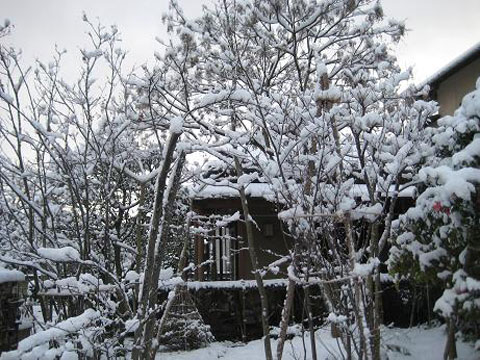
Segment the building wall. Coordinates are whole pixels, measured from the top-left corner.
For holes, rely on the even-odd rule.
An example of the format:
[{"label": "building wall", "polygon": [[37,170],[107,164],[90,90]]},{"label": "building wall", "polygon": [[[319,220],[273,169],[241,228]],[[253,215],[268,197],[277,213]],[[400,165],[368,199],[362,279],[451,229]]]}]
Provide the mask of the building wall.
[{"label": "building wall", "polygon": [[[259,208],[253,208],[252,216],[258,227],[254,226],[254,236],[255,246],[257,250],[257,258],[260,268],[266,266],[279,259],[279,255],[287,255],[289,246],[289,239],[283,236],[281,227],[276,213],[272,213],[267,207],[261,207]],[[248,250],[242,250],[240,253],[240,258],[239,279],[254,279],[251,263]],[[245,226],[243,223],[238,223],[239,234],[242,236],[243,247],[248,247]],[[267,224],[273,225],[273,236],[265,236],[265,230]],[[276,277],[284,278],[285,274],[276,274],[268,273],[264,279],[278,278]],[[285,273],[286,269],[279,269]]]},{"label": "building wall", "polygon": [[475,89],[476,80],[480,77],[480,58],[479,58],[453,74],[440,83],[437,91],[436,98],[440,105],[440,116],[453,115],[454,111],[459,107],[464,96]]},{"label": "building wall", "polygon": [[[273,204],[261,198],[249,198],[249,208],[252,216],[258,227],[254,226],[254,239],[257,252],[257,257],[260,267],[265,266],[279,259],[279,255],[284,255],[288,253],[289,243],[289,239],[283,236],[278,216]],[[238,198],[224,199],[193,200],[192,209],[202,215],[219,214],[232,214],[237,211],[241,211],[241,205]],[[238,255],[238,264],[237,279],[249,280],[254,279],[248,248],[245,226],[243,222],[236,222],[236,232],[239,238],[237,249],[241,249]],[[199,237],[195,243],[195,256],[196,264],[200,264],[206,260],[203,255],[204,251],[203,239]],[[273,236],[265,236],[265,230],[267,224],[273,225]],[[280,273],[277,275],[269,273],[265,277],[266,279],[275,278],[283,278],[285,275]],[[201,281],[205,280],[201,270],[196,273],[196,279]],[[286,272],[285,268],[281,266],[280,271]]]},{"label": "building wall", "polygon": [[[209,325],[212,333],[217,341],[248,341],[261,338],[263,334],[261,319],[262,308],[257,286],[243,286],[241,282],[230,282],[229,286],[222,285],[218,287],[213,286],[214,282],[210,282],[207,286],[203,287],[196,284],[188,289],[204,322]],[[270,326],[279,326],[286,292],[285,283],[266,283],[265,287],[267,294],[269,312],[267,317]],[[321,296],[321,289],[318,285],[310,288],[310,296],[316,300],[312,302],[312,313],[315,326],[321,325],[322,321],[328,314],[327,308]],[[295,294],[291,318],[294,323],[300,323],[305,319],[304,304],[304,289],[298,284],[295,289]],[[168,298],[169,289],[159,289],[159,304]]]}]

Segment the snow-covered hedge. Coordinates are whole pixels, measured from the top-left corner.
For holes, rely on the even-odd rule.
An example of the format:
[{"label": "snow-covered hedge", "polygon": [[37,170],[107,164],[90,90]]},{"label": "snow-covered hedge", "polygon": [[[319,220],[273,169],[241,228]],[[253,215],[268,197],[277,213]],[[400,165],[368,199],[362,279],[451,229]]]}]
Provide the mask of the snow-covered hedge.
[{"label": "snow-covered hedge", "polygon": [[425,163],[418,176],[421,192],[416,201],[416,205],[401,216],[397,224],[397,236],[391,249],[390,268],[393,272],[418,280],[440,284],[445,290],[435,305],[435,310],[444,317],[454,319],[464,330],[475,331],[475,323],[480,321],[480,78],[475,90],[465,96],[460,107],[453,116],[446,116],[438,120],[438,126],[430,129],[432,153],[425,158]]}]

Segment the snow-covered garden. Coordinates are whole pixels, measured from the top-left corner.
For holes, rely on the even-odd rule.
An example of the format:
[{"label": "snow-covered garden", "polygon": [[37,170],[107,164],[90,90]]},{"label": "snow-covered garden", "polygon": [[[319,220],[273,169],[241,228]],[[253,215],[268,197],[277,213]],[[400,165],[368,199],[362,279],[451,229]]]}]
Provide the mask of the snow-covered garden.
[{"label": "snow-covered garden", "polygon": [[[194,19],[186,18],[176,1],[170,2],[170,11],[164,16],[169,38],[159,40],[155,63],[131,70],[124,65],[127,50],[122,49],[120,30],[83,17],[90,45],[78,51],[81,63],[76,82],[64,80],[62,72],[63,50],[58,49],[49,62],[23,63],[21,50],[0,45],[0,283],[29,282],[23,310],[32,328],[30,336],[20,341],[16,349],[1,349],[0,359],[321,359],[477,359],[480,354],[480,78],[453,116],[436,117],[439,105],[429,97],[428,85],[416,85],[410,70],[401,70],[392,50],[405,34],[405,24],[385,17],[380,2],[367,0],[217,0]],[[219,341],[198,308],[203,299],[190,295],[191,287],[201,288],[207,274],[231,279],[224,287],[253,288],[258,298],[256,323],[264,337],[243,342]],[[385,285],[396,290],[401,303],[412,308],[409,329],[385,323]],[[275,283],[286,289],[277,323],[272,323],[268,286]],[[226,200],[229,209],[210,213],[196,212],[191,203],[201,195],[203,201]],[[275,223],[264,229],[254,208],[254,199],[261,199],[275,211]],[[264,232],[267,239],[288,244],[284,253],[275,252],[258,239]],[[0,28],[0,40],[16,29],[7,21]],[[247,264],[249,283],[234,270]],[[294,325],[294,311],[300,306],[303,320]],[[312,311],[320,302],[325,309],[321,315]],[[429,325],[417,323],[428,317]]]},{"label": "snow-covered garden", "polygon": [[[432,360],[441,359],[443,355],[445,327],[425,328],[415,328],[406,329],[384,329],[383,334],[384,349],[381,354],[386,358],[391,359]],[[165,353],[161,352],[157,355],[157,359],[182,360],[207,359],[221,359],[242,360],[247,359],[256,360],[264,359],[262,343],[259,339],[246,344],[225,342],[219,343],[215,342],[204,348],[192,351],[182,351]],[[318,359],[342,359],[336,340],[330,337],[330,330],[321,328],[316,333],[316,341],[320,345],[317,353]],[[298,333],[293,339],[286,344],[284,359],[288,360],[303,359],[311,359],[311,352],[308,346],[309,338],[307,333],[303,339]],[[457,348],[459,359],[475,359],[479,356],[472,345],[460,341]],[[272,344],[276,346],[276,340]]]}]

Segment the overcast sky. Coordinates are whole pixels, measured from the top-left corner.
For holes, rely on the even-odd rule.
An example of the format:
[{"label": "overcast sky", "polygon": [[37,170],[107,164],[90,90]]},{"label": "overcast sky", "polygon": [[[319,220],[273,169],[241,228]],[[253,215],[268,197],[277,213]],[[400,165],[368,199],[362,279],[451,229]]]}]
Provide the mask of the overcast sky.
[{"label": "overcast sky", "polygon": [[[121,32],[125,47],[130,53],[130,63],[140,64],[153,57],[153,52],[159,49],[154,37],[165,37],[165,31],[161,21],[161,14],[167,10],[168,0],[123,0],[0,0],[0,21],[7,17],[16,26],[12,35],[1,40],[12,44],[23,49],[25,60],[30,61],[36,58],[47,61],[51,55],[55,44],[68,50],[72,58],[66,67],[72,66],[73,56],[85,41],[85,26],[81,19],[84,10],[91,19],[98,17],[104,25],[116,24]],[[421,81],[444,66],[480,41],[480,0],[383,0],[382,3],[387,17],[405,20],[410,31],[398,48],[398,56],[401,66],[413,66],[417,83]],[[179,0],[187,15],[192,17],[200,13],[202,4],[212,0]]]}]

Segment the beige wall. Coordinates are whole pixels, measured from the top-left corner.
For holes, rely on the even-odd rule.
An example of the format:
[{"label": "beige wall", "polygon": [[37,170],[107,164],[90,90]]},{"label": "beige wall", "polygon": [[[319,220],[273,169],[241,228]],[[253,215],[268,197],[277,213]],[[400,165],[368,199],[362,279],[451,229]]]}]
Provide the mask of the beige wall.
[{"label": "beige wall", "polygon": [[440,105],[440,116],[449,115],[453,115],[454,111],[459,107],[464,96],[469,92],[475,89],[475,84],[480,75],[480,58],[479,58],[455,73],[443,81],[440,85],[437,92],[437,100]]}]

